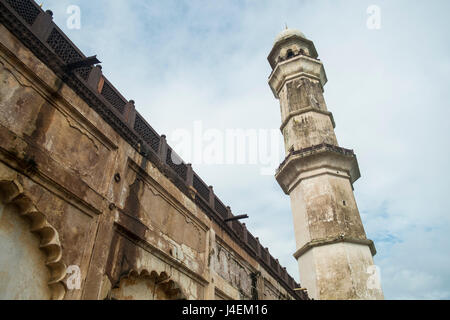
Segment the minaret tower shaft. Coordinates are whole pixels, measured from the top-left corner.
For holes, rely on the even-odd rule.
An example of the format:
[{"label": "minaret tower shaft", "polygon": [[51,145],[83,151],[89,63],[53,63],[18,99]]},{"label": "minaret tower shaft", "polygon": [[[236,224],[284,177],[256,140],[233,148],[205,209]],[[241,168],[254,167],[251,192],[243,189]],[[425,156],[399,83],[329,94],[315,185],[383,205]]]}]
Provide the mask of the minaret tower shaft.
[{"label": "minaret tower shaft", "polygon": [[302,286],[306,287],[310,296],[315,299],[384,299],[372,258],[376,252],[373,242],[366,237],[353,192],[353,184],[360,176],[357,159],[353,151],[339,147],[334,131],[335,125],[332,113],[328,111],[323,95],[323,88],[327,81],[325,71],[313,43],[298,30],[286,29],[277,37],[268,59],[273,70],[269,78],[269,84],[276,98],[280,100],[282,124],[281,129],[285,142],[286,158],[277,171],[276,178],[285,193],[290,196],[292,209],[297,250],[294,255],[298,262]]}]

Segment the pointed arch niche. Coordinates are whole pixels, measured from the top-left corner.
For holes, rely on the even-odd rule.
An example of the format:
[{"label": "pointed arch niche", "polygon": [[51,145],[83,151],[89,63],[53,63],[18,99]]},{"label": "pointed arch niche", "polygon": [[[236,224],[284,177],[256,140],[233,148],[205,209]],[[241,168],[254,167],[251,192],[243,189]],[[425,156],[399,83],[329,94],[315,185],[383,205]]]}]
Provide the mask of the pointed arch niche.
[{"label": "pointed arch niche", "polygon": [[154,270],[150,273],[146,270],[139,272],[133,270],[129,274],[122,277],[115,288],[112,289],[108,298],[115,300],[185,300],[186,297],[182,290],[176,282],[170,279],[170,278],[164,271],[159,274]]},{"label": "pointed arch niche", "polygon": [[6,179],[4,170],[0,170],[0,300],[43,300],[50,299],[59,300],[64,298],[66,290],[63,280],[66,274],[66,267],[62,261],[62,250],[57,231],[48,222],[44,214],[38,211],[29,197],[25,195],[22,185],[16,180]]}]

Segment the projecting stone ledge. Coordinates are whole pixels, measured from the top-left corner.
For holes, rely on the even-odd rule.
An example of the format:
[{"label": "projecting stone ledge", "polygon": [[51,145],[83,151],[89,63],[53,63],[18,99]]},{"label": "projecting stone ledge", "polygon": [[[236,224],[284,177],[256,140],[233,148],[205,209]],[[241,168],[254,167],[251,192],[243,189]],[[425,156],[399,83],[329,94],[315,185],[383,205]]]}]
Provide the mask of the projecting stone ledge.
[{"label": "projecting stone ledge", "polygon": [[293,255],[296,260],[312,248],[336,243],[344,242],[356,244],[360,244],[369,246],[372,256],[375,256],[377,252],[373,241],[369,239],[360,239],[343,235],[336,237],[331,237],[320,239],[316,239],[311,241],[307,243],[299,249],[293,254]]},{"label": "projecting stone ledge", "polygon": [[319,82],[322,88],[324,87],[328,80],[322,62],[316,59],[304,55],[300,55],[281,63],[277,64],[275,68],[272,72],[269,78],[269,84],[276,99],[279,99],[279,93],[286,82],[299,77],[305,77]]},{"label": "projecting stone ledge", "polygon": [[356,156],[353,151],[328,144],[322,144],[300,150],[291,152],[282,163],[278,169],[275,176],[278,182],[285,193],[289,195],[295,186],[303,180],[313,177],[325,174],[329,174],[342,177],[349,179],[352,185],[356,180],[360,178],[360,172]]}]

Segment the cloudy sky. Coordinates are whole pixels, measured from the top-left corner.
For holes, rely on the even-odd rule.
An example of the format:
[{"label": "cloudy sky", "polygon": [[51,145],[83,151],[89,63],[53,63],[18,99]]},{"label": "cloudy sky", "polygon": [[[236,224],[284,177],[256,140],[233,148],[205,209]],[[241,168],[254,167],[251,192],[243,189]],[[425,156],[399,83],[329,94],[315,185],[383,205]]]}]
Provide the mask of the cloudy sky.
[{"label": "cloudy sky", "polygon": [[[137,109],[157,131],[170,139],[181,129],[193,132],[195,123],[201,123],[204,129],[250,129],[277,130],[280,125],[279,103],[273,96],[267,82],[271,69],[266,59],[275,37],[286,25],[299,29],[315,43],[319,56],[324,63],[329,81],[325,88],[325,98],[337,124],[336,133],[341,146],[356,150],[362,176],[355,184],[355,194],[368,237],[374,240],[378,251],[375,260],[381,271],[382,286],[387,299],[450,299],[450,210],[449,137],[450,93],[448,79],[450,72],[449,1],[321,1],[136,1],[44,0],[43,7],[53,11],[55,20],[86,55],[97,54],[102,63],[104,73],[126,98],[135,100]],[[194,168],[236,214],[248,214],[247,226],[288,270],[293,277],[299,280],[297,263],[293,257],[295,246],[289,198],[283,193],[272,175],[262,175],[260,166],[194,163]],[[381,10],[381,30],[372,30],[367,27],[367,7],[377,5]],[[67,7],[77,4],[81,10],[81,29],[67,28]],[[178,146],[177,150],[187,162],[193,161],[189,152]]]}]

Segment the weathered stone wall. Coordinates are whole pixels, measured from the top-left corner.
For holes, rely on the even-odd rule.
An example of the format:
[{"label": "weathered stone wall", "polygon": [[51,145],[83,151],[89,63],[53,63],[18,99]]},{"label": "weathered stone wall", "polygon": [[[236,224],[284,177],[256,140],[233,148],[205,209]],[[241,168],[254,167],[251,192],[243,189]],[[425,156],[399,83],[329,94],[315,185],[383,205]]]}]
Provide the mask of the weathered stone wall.
[{"label": "weathered stone wall", "polygon": [[[257,261],[204,212],[195,201],[195,192],[191,197],[182,192],[156,165],[144,157],[125,140],[70,88],[16,38],[4,25],[0,24],[0,194],[2,201],[0,221],[0,238],[8,240],[8,246],[0,246],[0,274],[1,278],[0,297],[35,298],[98,299],[291,299],[295,297]],[[75,289],[65,269],[69,266],[78,266],[80,271],[81,286]],[[34,253],[18,257],[8,254],[12,250],[18,254],[28,249]],[[14,291],[19,286],[24,289],[19,294]],[[29,226],[29,236],[25,234],[25,225]],[[22,269],[14,268],[20,261]]]}]

